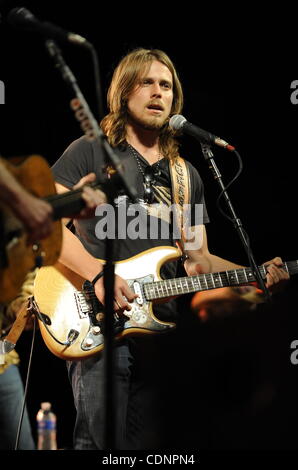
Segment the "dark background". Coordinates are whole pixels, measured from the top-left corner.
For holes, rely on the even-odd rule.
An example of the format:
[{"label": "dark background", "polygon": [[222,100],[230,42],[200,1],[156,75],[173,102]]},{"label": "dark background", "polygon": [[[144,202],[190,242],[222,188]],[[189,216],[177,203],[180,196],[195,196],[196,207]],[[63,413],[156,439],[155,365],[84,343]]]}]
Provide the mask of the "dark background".
[{"label": "dark background", "polygon": [[[4,22],[7,12],[15,6],[26,6],[40,20],[53,22],[67,30],[76,32],[87,38],[96,48],[100,67],[101,87],[104,100],[113,69],[123,55],[135,47],[151,47],[163,49],[175,63],[184,88],[185,100],[184,115],[192,122],[222,137],[237,148],[243,160],[244,171],[228,191],[236,212],[250,236],[251,244],[258,265],[278,255],[288,261],[297,258],[296,237],[296,170],[298,107],[291,103],[291,81],[298,79],[295,27],[295,11],[271,7],[262,13],[250,3],[222,11],[219,7],[194,12],[190,7],[170,4],[104,5],[87,0],[76,6],[72,2],[6,1],[0,2],[4,20],[0,26],[0,79],[5,82],[6,104],[1,106],[0,151],[4,157],[37,153],[43,155],[52,165],[71,141],[81,135],[81,130],[70,109],[69,102],[73,96],[46,52],[42,38],[37,34],[17,30]],[[250,314],[202,324],[188,312],[184,324],[169,342],[169,352],[163,362],[175,383],[175,393],[167,395],[165,405],[170,423],[176,423],[178,430],[169,434],[169,444],[182,448],[192,447],[220,448],[297,449],[298,391],[298,367],[290,364],[291,342],[298,338],[297,302],[297,279],[293,278],[283,293],[276,296],[273,305],[262,305]],[[27,404],[35,433],[35,416],[41,401],[51,401],[58,418],[58,444],[60,448],[70,448],[74,414],[71,390],[67,379],[65,363],[48,351],[38,331],[34,353]],[[210,251],[247,266],[246,255],[234,227],[218,211],[216,204],[218,188],[202,156],[199,143],[186,136],[181,138],[182,146],[181,154],[195,165],[203,178],[210,219],[208,234]],[[90,54],[82,48],[60,43],[63,54],[92,110],[96,114],[96,99],[93,67]],[[234,155],[217,148],[213,151],[224,182],[228,182],[239,168]],[[21,370],[25,378],[32,333],[24,332],[17,346],[22,358]]]}]

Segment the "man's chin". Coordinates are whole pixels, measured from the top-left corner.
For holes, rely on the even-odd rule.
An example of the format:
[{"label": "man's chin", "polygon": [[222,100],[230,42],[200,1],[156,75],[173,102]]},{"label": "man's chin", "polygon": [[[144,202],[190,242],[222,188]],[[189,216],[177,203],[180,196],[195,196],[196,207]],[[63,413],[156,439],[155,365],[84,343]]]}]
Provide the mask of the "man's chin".
[{"label": "man's chin", "polygon": [[153,122],[144,122],[143,124],[143,128],[146,130],[153,130],[151,131],[157,130],[155,131],[161,130],[164,124],[164,122],[159,121],[155,121]]},{"label": "man's chin", "polygon": [[138,119],[134,118],[136,117],[130,117],[130,119],[132,123],[137,125],[141,128],[145,130],[158,131],[162,129],[166,121],[165,119],[158,118]]}]

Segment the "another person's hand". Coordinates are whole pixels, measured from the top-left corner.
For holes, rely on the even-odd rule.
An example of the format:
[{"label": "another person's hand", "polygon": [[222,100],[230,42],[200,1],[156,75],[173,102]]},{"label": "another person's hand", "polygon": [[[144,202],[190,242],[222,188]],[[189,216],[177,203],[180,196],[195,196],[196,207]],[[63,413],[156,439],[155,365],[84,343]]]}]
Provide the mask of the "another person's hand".
[{"label": "another person's hand", "polygon": [[52,208],[50,204],[41,199],[34,196],[24,189],[21,189],[18,193],[17,197],[13,201],[10,206],[15,215],[16,215],[23,224],[27,233],[27,244],[31,244],[50,235],[53,229]]},{"label": "another person's hand", "polygon": [[89,174],[80,179],[80,180],[72,189],[78,189],[83,188],[82,194],[82,198],[86,201],[86,207],[80,211],[81,212],[74,217],[76,218],[90,218],[94,216],[95,209],[98,205],[105,204],[107,201],[106,195],[100,190],[91,188],[88,184],[96,180],[96,176],[95,173],[89,173]]},{"label": "another person's hand", "polygon": [[205,321],[215,317],[220,318],[246,312],[255,309],[256,305],[264,301],[264,297],[261,290],[258,289],[253,286],[241,286],[236,288],[228,287],[213,289],[199,292],[194,295],[191,302],[191,308],[200,318],[200,319]]},{"label": "another person's hand", "polygon": [[[34,283],[38,268],[34,270],[28,272],[17,296],[6,306],[4,319],[3,324],[5,328],[10,327],[16,319],[21,310],[28,308],[29,302],[29,297],[32,297],[34,294]],[[34,315],[28,315],[28,319],[24,330],[32,329],[35,321]],[[36,320],[36,324],[38,327],[38,323]]]},{"label": "another person's hand", "polygon": [[51,205],[43,200],[33,195],[26,190],[6,167],[5,163],[0,157],[0,200],[3,204],[5,208],[9,208],[19,221],[23,224],[24,228],[27,233],[27,243],[30,244],[46,237],[50,234],[53,229],[53,224],[52,215],[53,211]]}]

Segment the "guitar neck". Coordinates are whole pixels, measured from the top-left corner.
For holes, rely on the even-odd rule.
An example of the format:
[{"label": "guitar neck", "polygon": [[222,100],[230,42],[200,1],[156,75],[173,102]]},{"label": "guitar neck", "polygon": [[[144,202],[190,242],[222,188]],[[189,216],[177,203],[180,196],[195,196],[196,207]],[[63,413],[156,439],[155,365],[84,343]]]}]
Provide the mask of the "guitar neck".
[{"label": "guitar neck", "polygon": [[[53,216],[54,220],[58,220],[64,217],[71,217],[79,213],[86,205],[85,201],[82,197],[83,188],[75,190],[73,190],[60,194],[56,194],[45,197],[44,200],[50,203],[53,209]],[[93,189],[101,189],[103,185],[100,185],[96,182],[89,184]]]},{"label": "guitar neck", "polygon": [[[246,285],[256,281],[254,274],[250,268],[242,268],[238,269],[221,272],[202,274],[180,278],[171,279],[147,283],[143,286],[146,300],[154,300],[190,293],[224,287]],[[285,270],[290,274],[294,274],[298,273],[298,260],[283,263],[283,269]],[[263,265],[259,267],[262,278],[265,279],[266,275],[266,267]]]}]

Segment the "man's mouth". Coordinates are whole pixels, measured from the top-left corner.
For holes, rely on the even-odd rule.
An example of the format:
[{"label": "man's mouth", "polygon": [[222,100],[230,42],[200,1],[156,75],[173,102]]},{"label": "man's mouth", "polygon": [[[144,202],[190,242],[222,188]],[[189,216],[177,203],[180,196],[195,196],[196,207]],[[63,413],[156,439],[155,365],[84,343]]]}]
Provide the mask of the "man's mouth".
[{"label": "man's mouth", "polygon": [[159,104],[149,104],[147,107],[147,109],[151,110],[162,111],[164,110],[163,106]]}]

